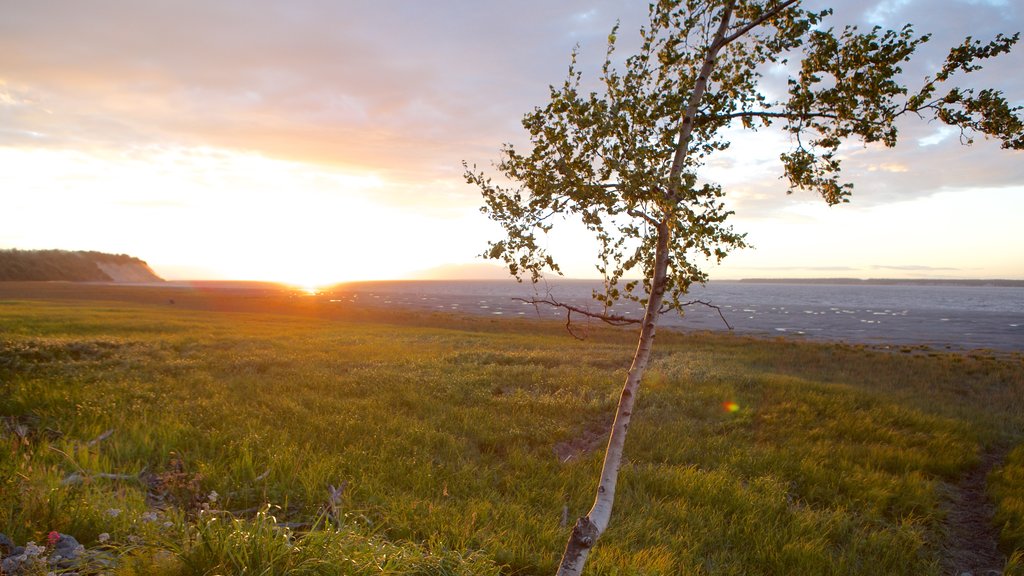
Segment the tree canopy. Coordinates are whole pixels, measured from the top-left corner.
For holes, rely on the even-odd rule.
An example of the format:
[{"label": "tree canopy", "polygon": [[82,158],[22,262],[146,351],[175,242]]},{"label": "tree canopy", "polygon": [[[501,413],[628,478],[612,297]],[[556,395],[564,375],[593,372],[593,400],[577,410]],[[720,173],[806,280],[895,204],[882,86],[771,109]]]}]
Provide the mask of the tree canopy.
[{"label": "tree canopy", "polygon": [[[909,116],[927,117],[958,128],[967,143],[978,133],[1000,138],[1004,148],[1024,149],[1020,111],[998,90],[955,87],[949,83],[981,68],[981,61],[1009,51],[1020,35],[998,35],[988,42],[969,37],[950,50],[943,66],[911,89],[901,68],[931,36],[917,33],[909,24],[897,30],[826,27],[831,10],[807,11],[796,1],[663,0],[650,4],[648,25],[640,30],[640,49],[616,66],[617,27],[610,32],[598,91],[584,92],[574,50],[566,82],[550,89],[550,102],[528,113],[522,121],[531,141],[526,152],[506,144],[496,165],[502,181],[495,183],[484,171],[466,168],[467,181],[481,188],[486,204],[483,211],[505,228],[505,238],[491,243],[484,256],[503,260],[514,274],[536,279],[545,268],[559,273],[559,266],[538,238],[564,217],[579,219],[599,240],[598,269],[607,279],[606,290],[596,296],[608,306],[622,296],[644,302],[654,275],[657,227],[663,223],[671,229],[666,287],[670,308],[681,305],[680,297],[692,283],[708,279],[702,263],[719,261],[731,250],[745,246],[744,236],[725,223],[731,214],[722,201],[726,190],[699,177],[699,169],[731,143],[722,136],[726,128],[781,129],[791,136],[792,148],[780,155],[780,171],[790,190],[814,190],[829,204],[846,203],[854,186],[841,178],[840,146],[850,140],[894,146],[898,140],[897,118]],[[783,66],[790,72],[786,94],[769,96],[762,79],[767,65]],[[634,282],[619,283],[623,277],[645,277],[643,291]]]},{"label": "tree canopy", "polygon": [[[496,182],[484,172],[466,165],[466,180],[481,190],[485,204],[482,211],[504,228],[504,238],[491,243],[484,256],[503,260],[515,276],[537,279],[546,268],[559,273],[559,266],[539,238],[563,219],[578,219],[600,242],[597,267],[605,279],[604,291],[594,296],[606,306],[603,312],[578,311],[615,323],[623,319],[609,310],[622,297],[645,305],[638,346],[619,398],[593,507],[574,526],[559,567],[559,575],[580,575],[590,550],[608,525],[627,431],[641,379],[650,358],[658,317],[665,312],[682,309],[687,288],[708,278],[704,262],[716,262],[746,243],[743,234],[731,229],[722,186],[701,178],[700,170],[715,155],[729,148],[733,127],[749,130],[776,128],[789,134],[792,148],[780,155],[780,170],[789,190],[814,190],[830,205],[847,202],[853,186],[841,178],[841,146],[848,142],[898,144],[900,117],[930,118],[959,129],[964,143],[981,133],[1001,140],[1003,148],[1024,149],[1024,127],[1020,106],[1013,106],[999,90],[953,86],[982,67],[980,62],[1010,51],[1020,34],[984,41],[968,38],[951,49],[940,68],[911,87],[902,68],[930,37],[907,25],[895,30],[828,27],[831,10],[809,11],[797,0],[656,0],[649,5],[649,23],[640,30],[639,50],[620,62],[615,57],[619,27],[609,33],[606,58],[598,78],[600,89],[586,92],[574,53],[565,83],[550,89],[549,103],[526,114],[522,122],[531,143],[526,152],[505,144],[496,167],[501,179]],[[767,89],[764,74],[765,66],[782,67],[789,75],[784,93]],[[550,299],[549,304],[578,310]]]}]

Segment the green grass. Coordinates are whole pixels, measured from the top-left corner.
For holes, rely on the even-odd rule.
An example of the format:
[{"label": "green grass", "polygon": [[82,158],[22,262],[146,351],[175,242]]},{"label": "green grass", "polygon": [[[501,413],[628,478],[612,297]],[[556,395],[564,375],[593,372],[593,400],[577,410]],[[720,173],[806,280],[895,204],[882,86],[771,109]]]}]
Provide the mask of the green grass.
[{"label": "green grass", "polygon": [[995,519],[1000,529],[1000,541],[1003,549],[1010,553],[1013,570],[1007,570],[1006,574],[1024,575],[1024,444],[1011,451],[1003,466],[991,474],[989,481],[993,498],[997,505]]},{"label": "green grass", "polygon": [[[561,463],[552,449],[608,421],[634,346],[632,334],[606,329],[579,343],[554,324],[395,312],[330,312],[307,300],[238,303],[209,295],[167,306],[165,293],[143,290],[47,300],[0,299],[0,530],[22,544],[56,529],[119,558],[121,574],[426,574],[552,574],[568,532],[561,524],[564,505],[573,519],[590,508],[601,450]],[[1020,357],[979,354],[893,354],[860,347],[721,336],[661,334],[636,410],[611,527],[592,554],[588,574],[940,574],[945,488],[978,462],[980,452],[993,445],[1020,444],[1024,420],[1024,373]],[[1021,561],[1021,449],[991,478],[1005,552]],[[328,486],[344,484],[336,523],[327,520]],[[133,478],[62,483],[73,474],[129,474]],[[727,400],[740,404],[736,413],[722,409]],[[106,440],[88,443],[112,428]]]}]

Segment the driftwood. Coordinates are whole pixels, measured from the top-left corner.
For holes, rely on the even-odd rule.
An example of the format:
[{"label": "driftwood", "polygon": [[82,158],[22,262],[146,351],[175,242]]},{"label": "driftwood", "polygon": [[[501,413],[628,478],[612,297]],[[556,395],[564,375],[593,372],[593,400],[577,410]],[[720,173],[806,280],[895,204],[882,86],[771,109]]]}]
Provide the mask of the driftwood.
[{"label": "driftwood", "polygon": [[136,475],[126,474],[104,473],[75,472],[69,475],[62,480],[61,485],[68,485],[77,484],[94,479],[119,480],[128,480],[141,481],[140,477],[142,472]]},{"label": "driftwood", "polygon": [[98,444],[104,440],[108,438],[116,431],[112,428],[105,431],[95,438],[89,441],[86,445],[90,447],[94,446]]}]

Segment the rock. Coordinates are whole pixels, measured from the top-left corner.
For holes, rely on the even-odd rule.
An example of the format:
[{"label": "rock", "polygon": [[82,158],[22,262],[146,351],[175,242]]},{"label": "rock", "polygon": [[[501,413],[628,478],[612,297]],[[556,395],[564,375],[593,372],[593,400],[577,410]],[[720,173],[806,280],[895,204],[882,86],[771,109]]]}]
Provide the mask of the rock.
[{"label": "rock", "polygon": [[79,558],[85,549],[73,536],[65,534],[60,534],[57,540],[49,560],[50,565],[66,568],[74,564]]},{"label": "rock", "polygon": [[15,547],[15,546],[12,540],[4,534],[0,532],[0,558],[4,557],[12,553]]},{"label": "rock", "polygon": [[33,542],[28,542],[26,546],[14,548],[13,553],[0,561],[0,573],[13,575],[25,573],[34,573],[42,570],[44,562],[42,556],[46,548],[37,545]]}]

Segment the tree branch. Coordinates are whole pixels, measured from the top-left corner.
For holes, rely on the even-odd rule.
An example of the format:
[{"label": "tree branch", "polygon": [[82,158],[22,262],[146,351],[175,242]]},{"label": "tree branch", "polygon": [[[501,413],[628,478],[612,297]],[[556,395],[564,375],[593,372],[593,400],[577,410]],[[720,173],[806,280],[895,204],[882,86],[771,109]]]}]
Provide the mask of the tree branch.
[{"label": "tree branch", "polygon": [[[729,331],[733,330],[733,328],[726,319],[722,311],[720,306],[711,303],[707,301],[695,299],[678,304],[683,307],[699,304],[713,309],[717,311],[721,319]],[[663,314],[673,310],[670,308],[663,308],[658,312]]]},{"label": "tree branch", "polygon": [[722,10],[721,20],[714,37],[703,60],[702,65],[694,86],[688,98],[681,125],[678,132],[678,137],[669,174],[669,182],[670,188],[666,199],[674,203],[678,202],[679,186],[686,157],[688,153],[696,114],[706,91],[718,52],[725,45],[723,41],[736,4],[736,0],[728,0]]},{"label": "tree branch", "polygon": [[[536,306],[540,304],[545,304],[550,306],[567,310],[569,317],[567,317],[567,325],[571,317],[571,313],[574,312],[583,316],[600,320],[608,324],[615,326],[623,326],[641,323],[641,319],[635,318],[629,318],[625,316],[593,312],[589,310],[557,301],[549,295],[544,298],[513,298],[513,300],[522,302]],[[577,337],[575,333],[570,329],[570,333]]]},{"label": "tree branch", "polygon": [[695,122],[699,124],[719,120],[725,120],[748,117],[759,117],[776,118],[805,120],[813,118],[823,118],[833,120],[839,120],[838,115],[820,112],[812,113],[795,113],[779,112],[757,111],[742,111],[725,114],[719,114],[703,116],[698,117]]},{"label": "tree branch", "polygon": [[653,226],[658,226],[659,222],[654,218],[645,212],[640,210],[632,209],[627,209],[626,212],[629,216],[642,219],[646,221]]},{"label": "tree branch", "polygon": [[786,0],[786,1],[752,21],[744,25],[733,33],[721,39],[721,45],[724,46],[744,35],[752,29],[777,15],[786,8],[799,2],[801,0]]}]

